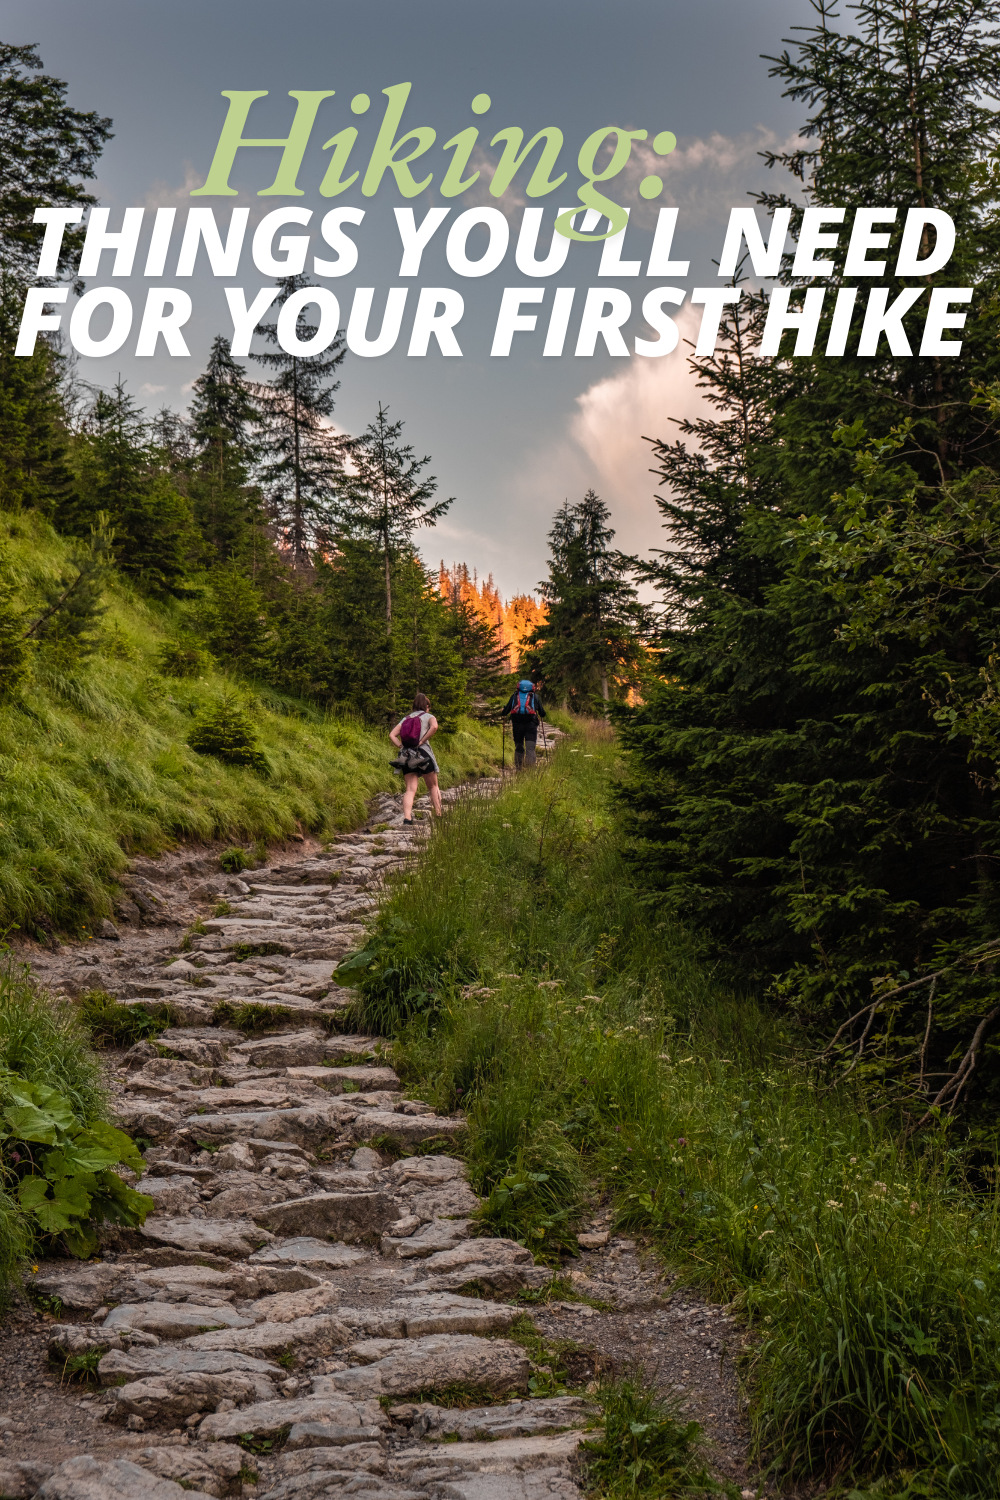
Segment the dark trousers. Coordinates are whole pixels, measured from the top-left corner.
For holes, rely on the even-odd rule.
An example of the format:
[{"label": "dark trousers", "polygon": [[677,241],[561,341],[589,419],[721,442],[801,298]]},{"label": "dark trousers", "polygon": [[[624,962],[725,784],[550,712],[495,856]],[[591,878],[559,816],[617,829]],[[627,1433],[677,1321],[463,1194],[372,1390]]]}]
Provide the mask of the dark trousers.
[{"label": "dark trousers", "polygon": [[525,764],[533,767],[536,763],[536,748],[538,728],[538,720],[527,716],[519,716],[511,715],[511,725],[515,751],[514,758],[515,769],[522,769]]}]

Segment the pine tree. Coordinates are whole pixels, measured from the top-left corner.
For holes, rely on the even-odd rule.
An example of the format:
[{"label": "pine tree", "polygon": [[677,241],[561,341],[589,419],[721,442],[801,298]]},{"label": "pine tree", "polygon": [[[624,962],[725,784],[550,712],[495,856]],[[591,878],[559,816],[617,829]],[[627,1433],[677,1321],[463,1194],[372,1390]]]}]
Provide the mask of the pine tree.
[{"label": "pine tree", "polygon": [[[94,177],[97,159],[110,135],[111,119],[73,109],[66,102],[67,84],[41,71],[43,64],[36,47],[0,44],[0,270],[23,289],[33,282],[45,226],[32,223],[36,206],[89,206],[97,200],[83,189],[83,182]],[[72,267],[83,243],[84,227],[69,227],[64,234],[56,272],[61,275]]]},{"label": "pine tree", "polygon": [[117,565],[143,586],[176,594],[184,594],[189,555],[195,542],[189,503],[172,481],[163,461],[163,452],[152,443],[149,425],[120,380],[111,392],[98,391],[78,451],[80,503],[59,518],[64,529],[83,535],[95,523],[97,512],[106,512],[114,531]]},{"label": "pine tree", "polygon": [[565,502],[556,514],[550,538],[549,578],[538,586],[547,606],[547,617],[526,640],[526,658],[530,672],[542,679],[548,692],[577,711],[586,712],[621,696],[639,681],[644,653],[641,641],[643,614],[630,579],[631,561],[610,547],[616,532],[607,525],[610,509],[591,488],[579,503]]},{"label": "pine tree", "polygon": [[[271,513],[295,567],[304,566],[311,545],[329,538],[335,525],[341,476],[341,445],[329,426],[339,382],[329,383],[346,354],[345,338],[341,332],[325,352],[307,359],[288,353],[279,346],[276,323],[261,325],[260,331],[272,349],[250,355],[255,361],[277,372],[273,380],[256,388],[254,399],[260,414],[260,480],[266,492]],[[295,293],[311,285],[305,274],[282,279],[278,309]],[[301,315],[296,326],[301,340],[312,338],[318,330]]]},{"label": "pine tree", "polygon": [[213,342],[208,367],[195,383],[191,412],[191,435],[196,454],[191,467],[190,495],[196,522],[220,562],[246,550],[251,531],[262,522],[258,493],[249,480],[256,450],[252,433],[259,416],[243,367],[232,358],[229,342],[220,334]]},{"label": "pine tree", "polygon": [[360,436],[345,443],[345,455],[352,469],[344,485],[349,509],[345,517],[347,530],[376,540],[382,558],[385,595],[385,631],[387,638],[392,636],[392,564],[395,550],[408,547],[414,530],[435,524],[453,504],[454,497],[428,505],[437,487],[435,476],[419,477],[431,457],[415,458],[413,446],[401,443],[403,422],[388,423],[388,408],[379,404],[377,417]]},{"label": "pine tree", "polygon": [[99,638],[97,627],[106,610],[102,600],[108,578],[114,567],[114,534],[106,514],[99,513],[88,541],[72,550],[68,560],[72,572],[63,571],[58,579],[43,588],[44,608],[24,633],[23,639],[50,643],[60,647],[65,655],[78,659],[91,655],[96,648]]},{"label": "pine tree", "polygon": [[[796,52],[777,58],[774,72],[812,111],[802,150],[777,159],[798,174],[802,203],[900,207],[885,278],[891,296],[922,279],[894,276],[899,229],[909,205],[945,208],[960,229],[954,260],[934,281],[977,288],[959,358],[857,357],[858,317],[847,356],[756,362],[695,361],[717,405],[716,421],[698,425],[699,452],[662,440],[656,446],[671,544],[656,569],[667,590],[662,682],[620,723],[638,768],[629,792],[646,880],[729,961],[743,983],[770,986],[811,1025],[832,1029],[888,976],[919,973],[940,952],[955,952],[995,933],[1000,917],[994,786],[970,757],[971,742],[934,717],[948,706],[949,678],[963,689],[989,668],[994,586],[975,591],[981,624],[954,629],[857,631],[856,615],[892,596],[892,578],[906,577],[913,556],[885,539],[857,548],[857,463],[878,468],[861,511],[938,518],[955,510],[957,496],[995,484],[978,466],[997,466],[999,431],[977,388],[994,383],[999,366],[992,312],[1000,246],[989,181],[996,117],[984,101],[1000,84],[999,6],[992,0],[956,0],[941,7],[882,0],[852,7],[856,28],[838,35],[826,4]],[[901,1055],[921,1056],[906,1001],[892,1010],[888,1030],[874,1028],[885,1066],[913,1084]],[[950,982],[936,990],[935,1015],[954,1042],[969,1019],[966,991]],[[919,346],[920,312],[908,324],[912,348]],[[839,268],[833,284],[850,285]]]}]

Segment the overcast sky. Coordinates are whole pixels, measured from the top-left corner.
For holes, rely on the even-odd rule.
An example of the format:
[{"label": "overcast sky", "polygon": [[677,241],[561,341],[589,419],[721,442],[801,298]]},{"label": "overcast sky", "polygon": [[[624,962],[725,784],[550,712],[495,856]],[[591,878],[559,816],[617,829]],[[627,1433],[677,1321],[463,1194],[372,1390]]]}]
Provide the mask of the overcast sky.
[{"label": "overcast sky", "polygon": [[[673,257],[691,260],[690,275],[669,282],[685,288],[712,283],[729,211],[769,178],[757,153],[794,138],[801,120],[759,54],[780,52],[791,27],[811,20],[809,0],[620,0],[613,6],[591,0],[384,0],[378,5],[328,0],[86,0],[6,0],[3,40],[38,44],[47,70],[69,81],[72,104],[113,117],[114,136],[101,159],[96,191],[115,229],[129,206],[213,207],[225,227],[233,204],[249,206],[251,229],[267,211],[289,204],[314,210],[313,230],[332,205],[365,208],[355,272],[329,281],[346,323],[355,286],[374,286],[373,333],[391,286],[411,285],[402,334],[393,352],[376,359],[347,354],[335,416],[338,427],[358,432],[384,401],[420,453],[431,453],[440,493],[457,497],[447,521],[420,540],[427,559],[464,560],[510,592],[531,589],[544,574],[545,536],[557,505],[593,486],[609,502],[622,547],[643,553],[663,542],[643,436],[670,434],[670,420],[697,410],[683,346],[664,358],[610,356],[600,339],[592,358],[574,355],[578,318],[588,286],[615,286],[631,296],[635,313],[624,329],[630,350],[636,335],[652,338],[639,313],[643,293],[659,283],[642,275],[598,279],[599,248],[574,243],[559,274],[532,282],[514,266],[514,247],[525,204],[523,171],[499,204],[485,190],[497,129],[559,126],[567,142],[559,165],[571,175],[559,192],[533,201],[545,210],[538,254],[545,255],[556,210],[576,201],[575,156],[587,134],[605,125],[676,133],[677,151],[656,163],[648,149],[609,194],[633,209],[623,255],[646,263],[658,207],[676,204],[679,212]],[[152,412],[164,404],[183,411],[214,334],[231,330],[223,287],[239,283],[250,297],[269,281],[251,263],[249,235],[237,278],[214,280],[203,265],[183,284],[175,279],[176,239],[159,285],[181,284],[190,291],[195,309],[184,331],[191,357],[135,357],[135,332],[118,355],[80,361],[85,379],[107,386],[120,374]],[[278,153],[244,150],[231,177],[238,199],[190,198],[190,190],[205,180],[226,111],[222,89],[268,89],[247,126],[249,135],[284,136],[292,118],[289,90],[336,90],[321,106],[294,200],[256,196],[273,179]],[[355,186],[331,201],[317,191],[330,154],[319,149],[328,137],[352,124],[361,132],[351,168],[365,166],[385,105],[381,89],[411,82],[403,128],[434,127],[438,143],[413,169],[435,172],[433,185],[412,201],[401,198],[390,176],[370,199]],[[511,224],[511,247],[497,271],[474,279],[457,276],[444,259],[448,222],[426,250],[418,276],[402,280],[394,207],[407,204],[420,222],[429,207],[448,206],[450,221],[469,206],[499,205]],[[426,358],[407,357],[409,331],[419,286],[456,287],[466,304],[456,331],[463,358],[443,358],[433,340]],[[489,355],[501,294],[506,286],[546,289],[537,333],[516,333],[507,359]],[[462,198],[443,199],[435,192],[447,159],[439,146],[474,124],[487,148],[472,161],[488,171]],[[541,357],[556,285],[578,288],[563,357]],[[109,254],[87,286],[122,285],[141,309],[148,285],[140,275],[113,281]],[[650,204],[637,195],[639,177],[656,169],[664,194]],[[349,101],[361,92],[373,100],[364,118],[352,116]],[[136,269],[142,272],[153,215],[149,212]],[[470,257],[484,252],[485,229],[469,238]],[[480,117],[469,106],[483,92],[492,106]]]}]

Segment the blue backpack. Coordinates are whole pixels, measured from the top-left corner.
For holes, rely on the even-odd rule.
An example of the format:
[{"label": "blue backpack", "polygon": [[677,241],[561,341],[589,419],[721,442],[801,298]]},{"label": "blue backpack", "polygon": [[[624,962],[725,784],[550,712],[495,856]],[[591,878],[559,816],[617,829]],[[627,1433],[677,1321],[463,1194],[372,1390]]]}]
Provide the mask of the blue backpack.
[{"label": "blue backpack", "polygon": [[534,700],[534,685],[528,680],[521,680],[518,685],[518,690],[512,697],[512,713],[521,715],[538,716]]}]

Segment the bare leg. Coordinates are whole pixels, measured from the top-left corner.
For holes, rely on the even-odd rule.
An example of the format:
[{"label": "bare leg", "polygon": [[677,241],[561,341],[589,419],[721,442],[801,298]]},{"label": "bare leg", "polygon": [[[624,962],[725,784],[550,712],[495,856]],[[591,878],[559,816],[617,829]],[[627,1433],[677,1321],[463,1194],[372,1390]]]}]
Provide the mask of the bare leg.
[{"label": "bare leg", "polygon": [[426,787],[431,798],[433,810],[437,817],[441,817],[443,813],[441,795],[439,788],[437,774],[432,772],[427,774],[424,778]]},{"label": "bare leg", "polygon": [[405,788],[402,806],[404,819],[412,819],[413,805],[418,785],[418,775],[411,773],[404,773]]}]

